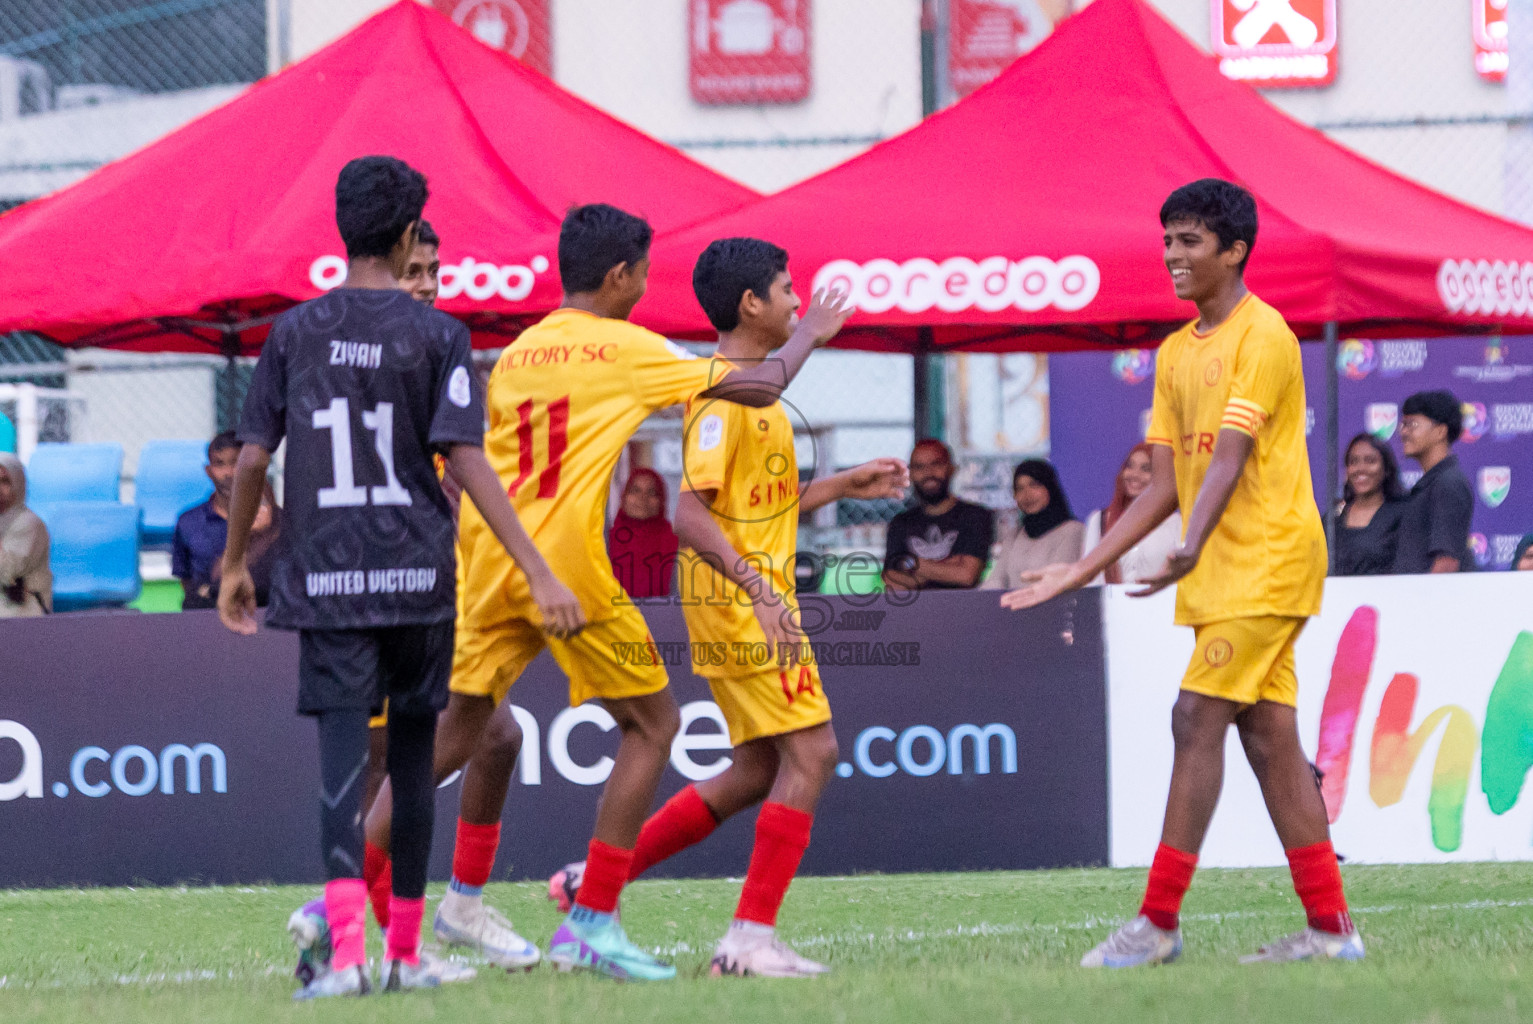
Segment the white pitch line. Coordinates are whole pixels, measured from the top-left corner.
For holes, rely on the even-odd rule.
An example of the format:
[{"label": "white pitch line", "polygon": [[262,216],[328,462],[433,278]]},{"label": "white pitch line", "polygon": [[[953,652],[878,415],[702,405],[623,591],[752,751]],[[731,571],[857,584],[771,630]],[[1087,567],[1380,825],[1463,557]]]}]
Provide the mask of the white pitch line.
[{"label": "white pitch line", "polygon": [[[1075,921],[1055,923],[982,923],[933,931],[892,931],[881,934],[866,932],[822,933],[793,938],[793,945],[805,947],[844,945],[902,944],[941,940],[998,937],[1028,934],[1089,930],[1121,923],[1121,918],[1092,917]],[[286,964],[269,964],[263,970],[249,972],[201,970],[143,975],[120,975],[110,980],[120,986],[178,985],[223,980],[239,980],[290,973]],[[1360,918],[1399,913],[1468,912],[1533,907],[1533,899],[1523,900],[1483,900],[1430,904],[1391,904],[1352,908],[1352,913]],[[1293,915],[1293,909],[1181,915],[1184,921],[1220,923],[1225,921]],[[56,980],[40,985],[0,975],[0,988],[50,988],[82,987],[98,983],[93,981],[68,982]],[[674,956],[696,952],[687,942],[679,942],[666,946],[651,948],[658,956]]]}]

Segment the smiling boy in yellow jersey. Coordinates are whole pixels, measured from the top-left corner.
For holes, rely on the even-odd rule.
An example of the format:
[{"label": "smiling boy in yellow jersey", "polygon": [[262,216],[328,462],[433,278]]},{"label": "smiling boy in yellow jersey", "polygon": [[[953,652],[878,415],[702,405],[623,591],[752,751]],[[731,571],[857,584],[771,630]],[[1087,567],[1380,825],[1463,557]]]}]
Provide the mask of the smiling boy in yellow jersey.
[{"label": "smiling boy in yellow jersey", "polygon": [[[450,701],[437,732],[436,774],[442,779],[467,761],[489,716],[527,665],[545,645],[569,678],[572,705],[599,698],[616,722],[622,738],[598,811],[582,896],[551,944],[549,958],[562,968],[584,968],[615,977],[648,980],[674,977],[674,971],[628,941],[613,913],[629,870],[633,846],[669,756],[680,715],[658,658],[631,656],[652,643],[645,622],[614,579],[604,540],[604,514],[615,463],[638,425],[652,412],[703,393],[747,405],[767,406],[775,402],[812,351],[835,334],[851,311],[837,298],[816,300],[790,341],[770,364],[724,373],[661,337],[626,321],[647,286],[651,229],[642,219],[601,203],[572,209],[565,217],[559,240],[559,266],[565,294],[561,307],[506,348],[489,381],[486,451],[534,543],[578,597],[587,625],[577,636],[550,636],[529,596],[527,579],[510,560],[490,552],[484,520],[470,502],[461,508],[457,634]],[[368,826],[384,826],[377,809]],[[386,813],[386,789],[376,806]]]},{"label": "smiling boy in yellow jersey", "polygon": [[1297,735],[1294,644],[1308,617],[1318,613],[1328,560],[1323,530],[1313,497],[1305,437],[1307,413],[1298,341],[1279,314],[1246,289],[1242,274],[1257,236],[1255,199],[1238,185],[1206,178],[1174,191],[1161,208],[1165,261],[1178,297],[1195,302],[1201,316],[1168,338],[1159,352],[1150,431],[1152,483],[1094,549],[1079,561],[1029,574],[1032,583],[1001,598],[1007,608],[1027,608],[1085,584],[1180,507],[1186,536],[1163,570],[1132,596],[1147,596],[1179,581],[1175,621],[1195,629],[1196,643],[1172,717],[1175,752],[1165,820],[1140,914],[1085,956],[1082,966],[1125,967],[1172,961],[1183,948],[1177,916],[1221,789],[1226,732],[1235,725],[1287,856],[1309,927],[1266,946],[1242,962],[1363,958],[1364,946],[1350,919],[1323,802]]},{"label": "smiling boy in yellow jersey", "polygon": [[[635,849],[629,878],[705,838],[726,818],[765,800],[757,820],[755,845],[734,921],[715,952],[713,973],[775,977],[809,977],[828,969],[801,956],[774,937],[777,913],[808,843],[813,811],[838,759],[837,744],[817,666],[801,632],[793,576],[800,514],[841,498],[900,497],[909,479],[904,463],[883,458],[811,483],[801,493],[792,426],[781,402],[753,409],[703,394],[688,403],[684,440],[684,479],[676,513],[676,530],[685,548],[678,563],[681,601],[694,653],[694,671],[707,679],[728,726],[734,750],[729,769],[708,780],[685,788],[645,822]],[[792,336],[799,306],[783,249],[755,238],[715,240],[699,258],[693,274],[694,292],[720,337],[714,363],[725,373],[764,362]],[[555,898],[582,870],[573,864],[550,883]],[[723,660],[697,656],[709,649],[725,653]],[[785,637],[796,642],[779,653],[776,645]],[[587,865],[577,901],[590,883]]]}]

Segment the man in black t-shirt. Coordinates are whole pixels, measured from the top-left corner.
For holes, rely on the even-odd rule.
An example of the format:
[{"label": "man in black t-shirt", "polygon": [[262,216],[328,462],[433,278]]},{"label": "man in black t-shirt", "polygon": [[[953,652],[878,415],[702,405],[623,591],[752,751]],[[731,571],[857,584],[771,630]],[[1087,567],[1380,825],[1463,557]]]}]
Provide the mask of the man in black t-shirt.
[{"label": "man in black t-shirt", "polygon": [[268,624],[300,631],[299,712],[317,718],[322,781],[321,837],[328,878],[325,900],[334,967],[299,990],[299,998],[363,994],[367,990],[361,807],[370,718],[389,700],[388,767],[394,793],[393,896],[381,980],[387,989],[437,986],[443,976],[440,963],[422,963],[419,947],[434,798],[433,755],[437,712],[446,704],[455,612],[454,521],[433,467],[432,453],[444,453],[459,482],[532,582],[532,594],[550,632],[569,634],[585,622],[573,594],[554,578],[524,532],[482,450],[484,407],[471,367],[469,333],[460,323],[414,300],[398,283],[414,244],[427,193],[425,177],[396,158],[364,156],[345,165],[336,184],[337,223],[349,257],[347,285],[285,312],[274,323],[253,376],[238,434],[243,445],[236,468],[218,608],[222,619],[235,633],[254,634],[254,589],[245,555],[272,451],[285,439],[285,528],[272,575]]},{"label": "man in black t-shirt", "polygon": [[940,441],[925,438],[915,445],[909,463],[910,478],[918,504],[897,515],[888,525],[883,580],[887,588],[901,590],[974,588],[978,583],[989,556],[996,528],[992,511],[949,494],[955,467],[950,449]]},{"label": "man in black t-shirt", "polygon": [[1468,558],[1468,542],[1473,510],[1473,491],[1451,448],[1462,432],[1462,405],[1451,392],[1440,390],[1412,394],[1403,405],[1400,432],[1404,454],[1420,463],[1424,473],[1412,489],[1401,514],[1394,570],[1396,574],[1459,572]]}]

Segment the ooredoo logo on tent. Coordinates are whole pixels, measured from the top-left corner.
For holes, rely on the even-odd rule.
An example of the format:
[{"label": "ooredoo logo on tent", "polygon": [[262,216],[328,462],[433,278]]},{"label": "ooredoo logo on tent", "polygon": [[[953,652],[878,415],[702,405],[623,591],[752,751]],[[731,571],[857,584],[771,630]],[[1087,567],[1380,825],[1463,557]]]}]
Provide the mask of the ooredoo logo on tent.
[{"label": "ooredoo logo on tent", "polygon": [[1439,295],[1448,311],[1453,313],[1526,316],[1533,312],[1533,263],[1478,260],[1461,260],[1447,259],[1440,265],[1436,281]]},{"label": "ooredoo logo on tent", "polygon": [[981,312],[997,312],[1011,308],[1033,313],[1051,306],[1067,313],[1083,309],[1097,296],[1101,281],[1100,270],[1089,257],[1074,255],[1055,260],[1040,255],[1014,261],[1000,255],[977,260],[957,256],[940,261],[918,257],[901,263],[888,259],[874,259],[862,264],[848,259],[833,260],[822,267],[814,278],[813,290],[830,289],[847,293],[853,306],[866,313],[882,313],[896,308],[905,313],[922,313],[934,308],[950,314],[978,308]]},{"label": "ooredoo logo on tent", "polygon": [[[549,270],[550,262],[545,256],[533,256],[528,265],[497,265],[469,256],[456,263],[442,265],[438,277],[438,299],[449,300],[463,296],[472,301],[483,302],[496,298],[509,302],[519,302],[531,295],[538,276]],[[310,284],[322,291],[330,291],[346,281],[346,261],[340,256],[326,255],[315,259],[309,269]]]}]

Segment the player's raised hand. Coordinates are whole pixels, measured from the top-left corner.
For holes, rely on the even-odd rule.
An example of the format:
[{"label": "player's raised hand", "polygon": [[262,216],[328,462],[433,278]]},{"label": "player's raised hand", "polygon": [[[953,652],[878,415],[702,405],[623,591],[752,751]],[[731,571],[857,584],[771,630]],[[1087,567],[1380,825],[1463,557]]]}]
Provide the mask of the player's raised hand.
[{"label": "player's raised hand", "polygon": [[815,292],[808,306],[800,317],[800,328],[811,332],[816,347],[823,346],[836,335],[854,310],[846,293],[822,289]]},{"label": "player's raised hand", "polygon": [[544,632],[559,639],[567,639],[579,633],[587,624],[585,613],[574,593],[550,572],[529,580],[529,590],[542,618]]},{"label": "player's raised hand", "polygon": [[239,635],[254,635],[258,628],[255,618],[256,600],[255,586],[247,565],[243,562],[231,569],[226,566],[220,584],[217,605],[220,620],[229,629]]},{"label": "player's raised hand", "polygon": [[1040,605],[1069,590],[1078,589],[1081,585],[1078,571],[1073,563],[1056,563],[1037,570],[1024,572],[1019,576],[1025,585],[1002,595],[1000,602],[1002,607],[1011,610],[1022,610]]},{"label": "player's raised hand", "polygon": [[878,458],[846,471],[847,486],[844,497],[864,500],[893,499],[902,497],[909,485],[909,469],[902,460],[895,458]]}]

